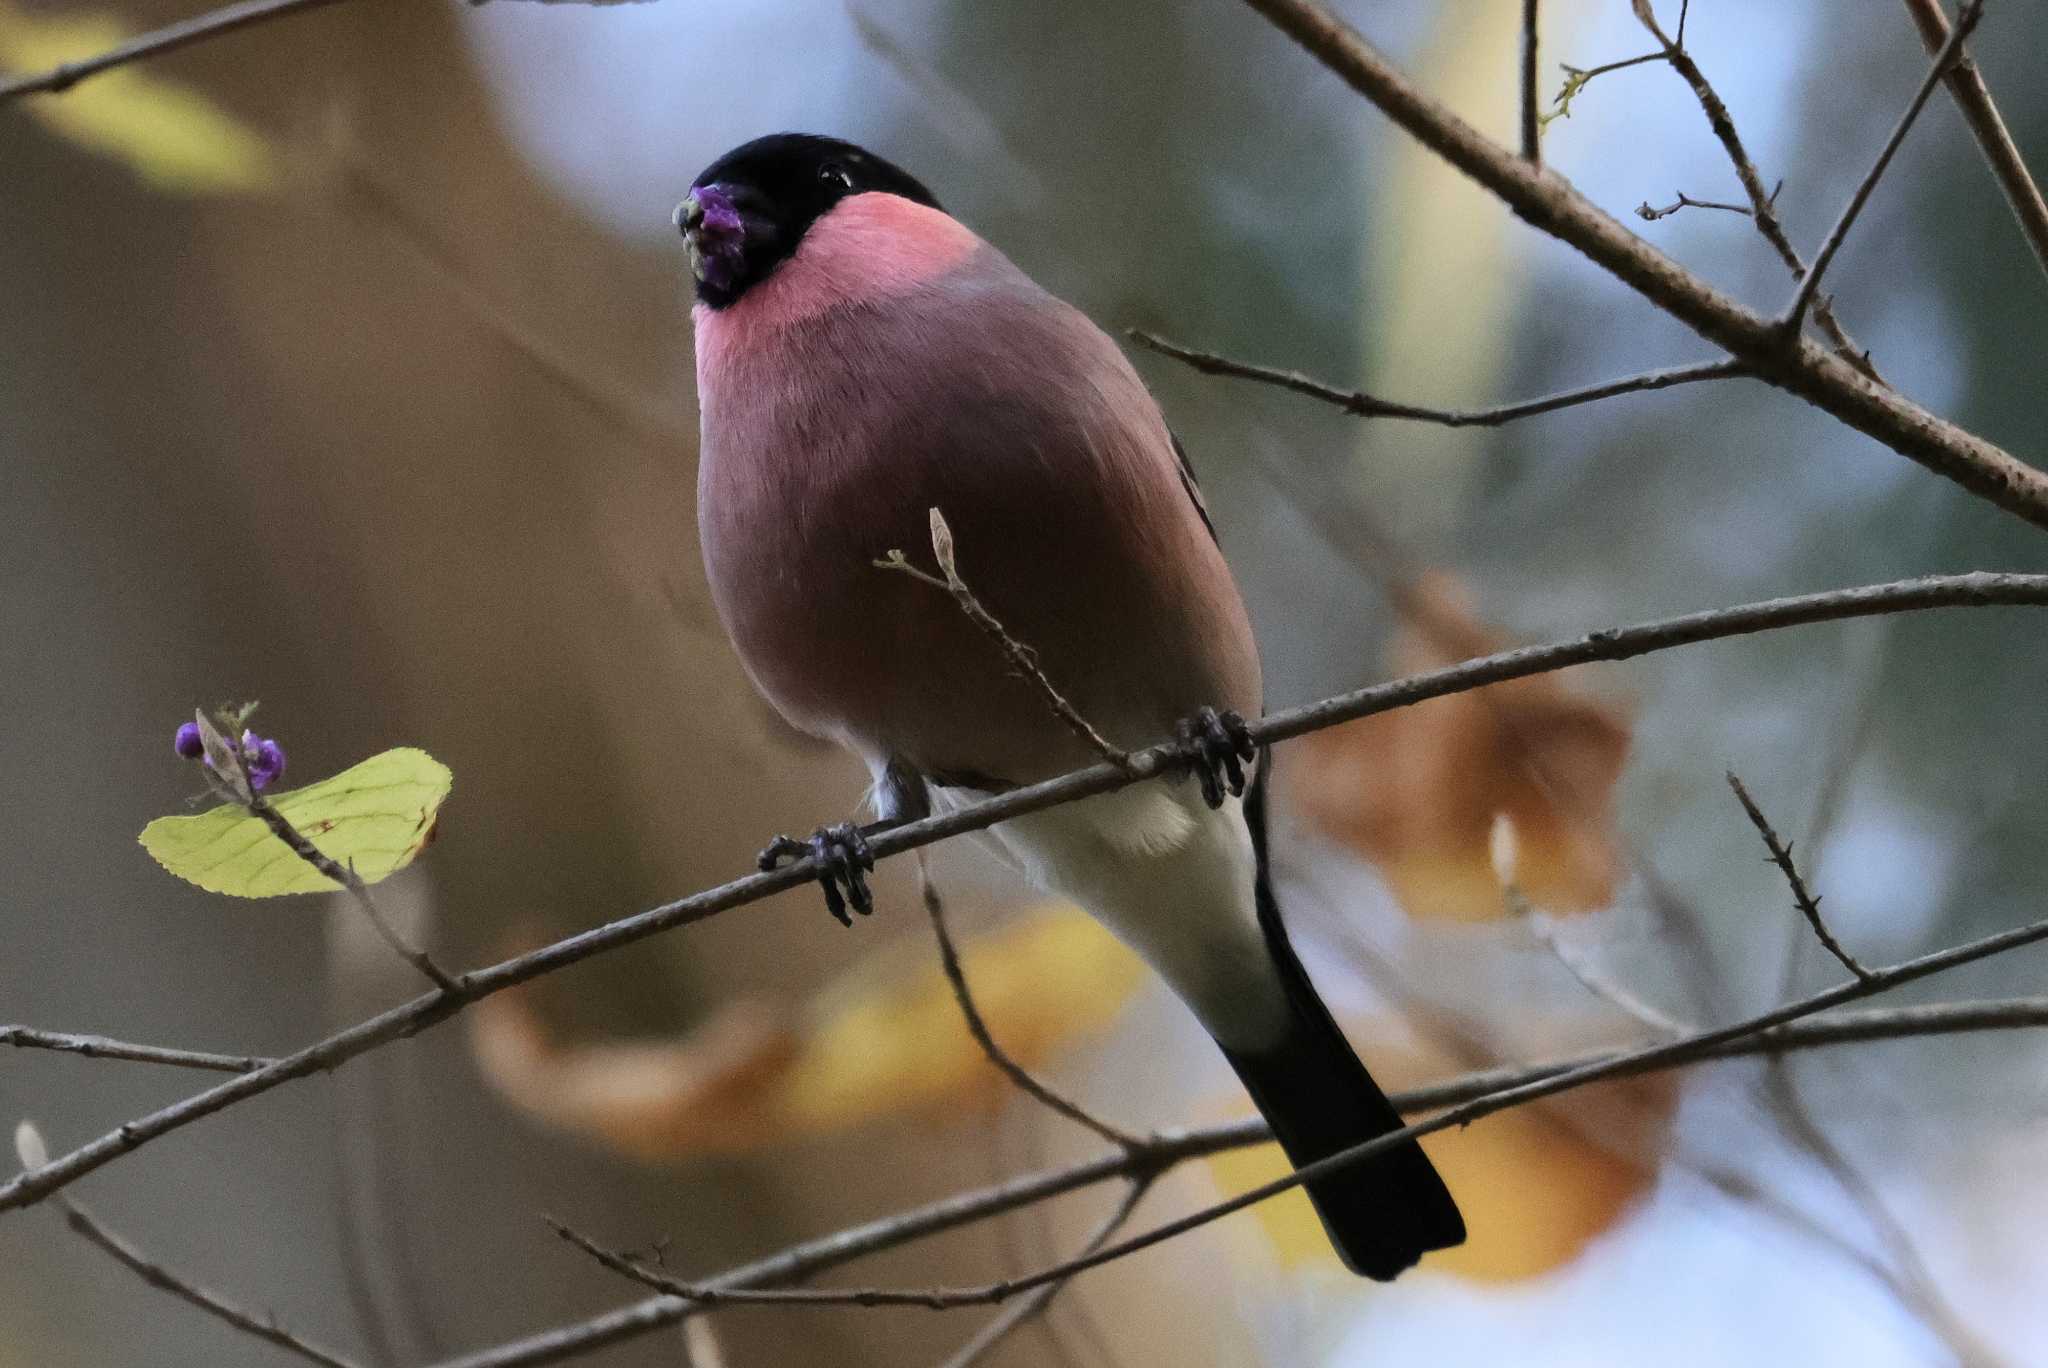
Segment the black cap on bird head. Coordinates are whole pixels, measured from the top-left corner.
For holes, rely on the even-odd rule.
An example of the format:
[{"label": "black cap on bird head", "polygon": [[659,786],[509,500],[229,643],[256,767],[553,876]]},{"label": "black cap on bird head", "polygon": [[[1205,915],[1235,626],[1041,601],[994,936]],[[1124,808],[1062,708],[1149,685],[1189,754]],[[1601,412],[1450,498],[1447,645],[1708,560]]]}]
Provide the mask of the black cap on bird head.
[{"label": "black cap on bird head", "polygon": [[698,298],[711,309],[726,308],[793,254],[812,224],[845,198],[868,192],[891,193],[937,209],[939,203],[926,187],[894,164],[850,142],[818,135],[783,133],[752,140],[718,158],[693,181],[691,192],[678,206],[674,218],[687,243]]}]

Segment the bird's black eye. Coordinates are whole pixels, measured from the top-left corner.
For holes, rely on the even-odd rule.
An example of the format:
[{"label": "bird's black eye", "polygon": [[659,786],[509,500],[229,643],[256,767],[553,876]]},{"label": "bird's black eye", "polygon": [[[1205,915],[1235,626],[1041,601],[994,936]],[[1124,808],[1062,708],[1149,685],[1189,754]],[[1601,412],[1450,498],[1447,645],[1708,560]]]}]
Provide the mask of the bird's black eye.
[{"label": "bird's black eye", "polygon": [[843,190],[851,190],[853,184],[851,174],[845,166],[836,162],[828,162],[819,167],[818,177],[820,181]]}]

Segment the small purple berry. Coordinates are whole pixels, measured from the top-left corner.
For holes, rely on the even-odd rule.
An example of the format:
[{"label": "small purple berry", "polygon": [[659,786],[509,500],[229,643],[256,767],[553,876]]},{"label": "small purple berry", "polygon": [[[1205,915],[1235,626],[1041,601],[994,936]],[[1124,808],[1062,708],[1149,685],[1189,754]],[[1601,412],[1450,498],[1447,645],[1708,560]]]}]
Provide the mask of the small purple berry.
[{"label": "small purple berry", "polygon": [[283,775],[287,758],[276,740],[261,738],[251,731],[244,731],[241,743],[242,756],[251,787],[258,791],[264,790]]},{"label": "small purple berry", "polygon": [[189,759],[200,759],[204,753],[204,744],[197,723],[188,721],[177,728],[174,743],[175,751],[179,756]]}]

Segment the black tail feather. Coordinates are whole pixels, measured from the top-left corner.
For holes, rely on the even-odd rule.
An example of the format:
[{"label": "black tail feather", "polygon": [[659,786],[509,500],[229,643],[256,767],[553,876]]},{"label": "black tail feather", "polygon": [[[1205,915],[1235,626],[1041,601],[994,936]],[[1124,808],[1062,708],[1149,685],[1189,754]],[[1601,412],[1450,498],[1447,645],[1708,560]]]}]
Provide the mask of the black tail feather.
[{"label": "black tail feather", "polygon": [[[1317,994],[1290,943],[1268,883],[1264,805],[1270,754],[1266,755],[1244,806],[1258,861],[1258,915],[1270,951],[1286,984],[1294,1018],[1287,1036],[1274,1047],[1254,1053],[1223,1049],[1226,1057],[1274,1131],[1290,1161],[1298,1167],[1400,1128],[1404,1123],[1355,1054]],[[1335,1250],[1352,1271],[1380,1281],[1392,1280],[1428,1251],[1462,1244],[1467,1234],[1456,1204],[1421,1147],[1412,1141],[1305,1186]]]}]

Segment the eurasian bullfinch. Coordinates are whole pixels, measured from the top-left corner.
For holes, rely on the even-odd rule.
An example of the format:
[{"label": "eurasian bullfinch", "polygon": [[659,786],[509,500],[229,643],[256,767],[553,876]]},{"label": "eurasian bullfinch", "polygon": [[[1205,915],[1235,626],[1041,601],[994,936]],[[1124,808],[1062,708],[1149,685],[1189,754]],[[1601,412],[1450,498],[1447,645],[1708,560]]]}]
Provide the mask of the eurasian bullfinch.
[{"label": "eurasian bullfinch", "polygon": [[[713,602],[754,684],[793,726],[851,747],[871,768],[881,820],[902,821],[1094,763],[1100,756],[1054,714],[946,592],[876,562],[929,546],[929,510],[939,508],[954,534],[960,575],[1081,714],[1115,744],[1137,748],[1179,731],[1193,771],[1003,822],[988,833],[988,846],[1034,883],[1086,907],[1165,978],[1217,1042],[1297,1166],[1398,1128],[1402,1123],[1333,1022],[1292,949],[1266,879],[1262,772],[1245,799],[1241,761],[1258,761],[1240,719],[1261,709],[1261,668],[1245,610],[1184,455],[1129,361],[1103,332],[944,211],[924,185],[879,156],[836,139],[784,133],[743,144],[704,170],[676,212],[695,278],[695,361],[701,412],[698,524]],[[1423,1151],[1412,1141],[1307,1186],[1334,1247],[1354,1272],[1386,1280],[1466,1234],[1457,1208]],[[832,911],[869,910],[861,831],[843,823],[763,854],[818,853]]]}]

